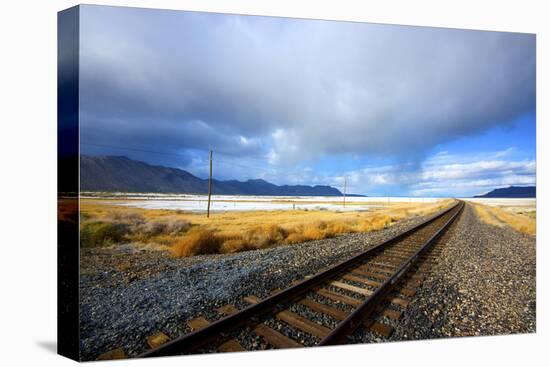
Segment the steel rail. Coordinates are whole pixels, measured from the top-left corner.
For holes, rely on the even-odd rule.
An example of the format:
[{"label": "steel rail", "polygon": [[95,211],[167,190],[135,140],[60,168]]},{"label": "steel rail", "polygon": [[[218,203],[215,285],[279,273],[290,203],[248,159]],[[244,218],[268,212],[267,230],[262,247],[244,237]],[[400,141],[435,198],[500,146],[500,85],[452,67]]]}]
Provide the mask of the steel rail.
[{"label": "steel rail", "polygon": [[167,342],[159,347],[149,350],[139,355],[138,358],[165,356],[184,354],[197,349],[242,325],[252,322],[282,303],[288,302],[305,293],[326,280],[334,276],[343,270],[352,266],[379,252],[389,246],[411,235],[450,212],[464,203],[459,202],[450,208],[436,214],[417,225],[351,258],[341,262],[336,265],[279,292],[255,304],[249,306],[235,313],[222,318],[202,328]]},{"label": "steel rail", "polygon": [[371,314],[385,297],[402,278],[413,264],[418,261],[419,257],[431,247],[436,241],[454,221],[464,208],[464,203],[460,202],[460,207],[454,215],[415,252],[408,258],[400,268],[379,287],[360,305],[345,319],[338,324],[336,328],[331,331],[318,345],[331,345],[342,344],[346,337],[352,334],[358,326],[362,324],[364,319]]}]

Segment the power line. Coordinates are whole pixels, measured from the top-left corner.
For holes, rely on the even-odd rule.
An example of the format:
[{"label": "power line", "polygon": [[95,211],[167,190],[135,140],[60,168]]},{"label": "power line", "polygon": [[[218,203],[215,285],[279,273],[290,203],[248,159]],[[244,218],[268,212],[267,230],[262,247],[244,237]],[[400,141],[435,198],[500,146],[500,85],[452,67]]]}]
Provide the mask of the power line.
[{"label": "power line", "polygon": [[183,154],[164,152],[157,151],[151,150],[147,150],[135,148],[124,147],[108,145],[101,144],[83,143],[82,142],[79,144],[83,145],[99,147],[115,149],[122,150],[133,151],[149,153],[165,155],[182,157],[184,155]]},{"label": "power line", "polygon": [[[184,157],[185,155],[178,153],[173,153],[150,150],[135,148],[116,146],[103,144],[87,143],[81,143],[79,144],[83,145],[114,149],[129,151],[141,152],[148,153],[165,155],[169,156]],[[239,163],[235,163],[223,160],[217,159],[213,159],[214,162],[216,162],[227,165],[232,166],[238,167],[246,169],[253,169],[261,171],[265,171],[265,167],[254,166],[250,165],[244,165]],[[207,164],[207,162],[204,163]]]}]

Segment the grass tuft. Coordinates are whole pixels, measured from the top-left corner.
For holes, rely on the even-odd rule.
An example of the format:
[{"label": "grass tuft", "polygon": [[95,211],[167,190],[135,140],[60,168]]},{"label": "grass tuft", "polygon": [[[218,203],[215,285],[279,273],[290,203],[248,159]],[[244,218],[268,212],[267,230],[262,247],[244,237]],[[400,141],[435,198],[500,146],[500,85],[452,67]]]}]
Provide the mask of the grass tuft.
[{"label": "grass tuft", "polygon": [[258,246],[254,244],[240,238],[231,238],[226,240],[225,240],[220,248],[220,253],[234,253],[244,251],[254,250],[258,249]]},{"label": "grass tuft", "polygon": [[175,257],[184,257],[205,254],[210,254],[219,253],[223,242],[223,238],[215,234],[214,231],[199,227],[194,227],[188,231],[188,233],[182,238],[172,245],[171,250],[171,254]]},{"label": "grass tuft", "polygon": [[145,218],[139,213],[134,212],[130,211],[131,212],[119,211],[112,211],[107,214],[107,218],[113,221],[123,222],[131,224],[142,224],[145,222]]},{"label": "grass tuft", "polygon": [[[293,228],[283,243],[293,244],[329,238],[334,237],[338,233],[350,232],[350,227],[342,223],[331,224],[321,221],[305,225],[301,225]],[[343,232],[336,232],[336,228]]]},{"label": "grass tuft", "polygon": [[125,236],[129,233],[129,226],[123,223],[113,222],[92,221],[85,223],[81,226],[80,237],[80,243],[82,247],[99,247],[126,242]]},{"label": "grass tuft", "polygon": [[252,228],[245,232],[242,237],[243,242],[250,243],[254,244],[255,248],[265,248],[278,243],[282,242],[288,235],[288,231],[277,225],[273,224],[267,225],[259,225]]}]

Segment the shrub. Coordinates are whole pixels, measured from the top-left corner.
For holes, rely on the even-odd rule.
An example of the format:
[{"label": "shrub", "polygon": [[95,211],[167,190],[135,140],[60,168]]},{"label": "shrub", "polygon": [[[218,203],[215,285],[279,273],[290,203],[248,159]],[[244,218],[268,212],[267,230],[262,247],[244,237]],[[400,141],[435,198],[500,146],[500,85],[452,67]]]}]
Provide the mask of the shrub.
[{"label": "shrub", "polygon": [[243,241],[253,245],[256,248],[264,248],[281,242],[287,237],[288,233],[285,229],[275,224],[265,225],[255,227],[245,232],[242,238]]},{"label": "shrub", "polygon": [[169,221],[167,224],[167,229],[166,227],[167,232],[174,234],[177,234],[185,232],[191,227],[191,223],[188,221],[179,219],[177,220]]},{"label": "shrub", "polygon": [[149,236],[154,236],[159,235],[165,232],[167,228],[167,224],[163,222],[147,222],[141,227],[144,234],[148,235]]},{"label": "shrub", "polygon": [[[334,237],[336,233],[343,233],[334,231],[335,225],[331,223],[327,224],[326,222],[321,221],[315,223],[302,226],[295,227],[287,237],[284,242],[288,244],[292,244],[301,243],[314,240],[319,240]],[[344,227],[341,229],[344,230]]]},{"label": "shrub", "polygon": [[354,231],[349,224],[350,223],[344,222],[330,222],[328,226],[328,230],[330,230],[333,234],[337,234],[353,232]]},{"label": "shrub", "polygon": [[172,255],[176,257],[184,257],[202,254],[211,254],[220,252],[220,248],[223,242],[223,237],[217,235],[211,230],[200,227],[191,228],[184,237],[172,245],[171,250]]},{"label": "shrub", "polygon": [[326,225],[325,227],[323,223],[314,223],[303,227],[302,232],[303,236],[308,240],[318,240],[330,237],[334,236],[333,235],[333,233],[329,231],[326,231]]},{"label": "shrub", "polygon": [[87,222],[82,224],[80,232],[80,243],[82,247],[96,247],[120,243],[125,241],[125,235],[129,233],[129,228],[127,224],[115,222],[109,222],[95,221],[93,222]]},{"label": "shrub", "polygon": [[365,219],[365,220],[358,223],[356,227],[358,231],[363,232],[367,232],[382,229],[388,226],[392,221],[392,217],[385,215],[377,216]]},{"label": "shrub", "polygon": [[183,220],[165,220],[161,221],[153,221],[144,223],[137,225],[132,225],[132,232],[139,238],[146,240],[152,237],[163,235],[175,235],[180,234],[187,231],[191,226],[190,222]]},{"label": "shrub", "polygon": [[145,222],[145,221],[144,217],[140,214],[135,212],[115,211],[117,212],[110,212],[107,217],[113,220],[113,221],[129,223],[130,224],[141,224]]}]

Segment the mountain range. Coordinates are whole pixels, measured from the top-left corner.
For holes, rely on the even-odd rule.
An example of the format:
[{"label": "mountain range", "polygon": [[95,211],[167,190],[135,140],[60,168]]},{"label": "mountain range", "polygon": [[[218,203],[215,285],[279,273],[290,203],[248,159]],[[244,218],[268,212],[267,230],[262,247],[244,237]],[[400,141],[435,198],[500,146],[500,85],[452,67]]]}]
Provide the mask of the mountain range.
[{"label": "mountain range", "polygon": [[[97,156],[81,155],[80,160],[80,191],[125,192],[176,193],[203,194],[208,193],[208,180],[197,177],[185,170],[149,164],[122,156]],[[341,192],[334,187],[319,185],[314,186],[300,185],[276,185],[261,179],[250,179],[246,181],[231,180],[225,181],[213,179],[212,184],[212,193],[220,195],[256,195],[279,196],[342,196]]]},{"label": "mountain range", "polygon": [[506,188],[501,188],[495,189],[487,193],[482,195],[474,196],[476,198],[536,198],[536,186],[524,186],[526,187],[518,186],[511,186]]}]

